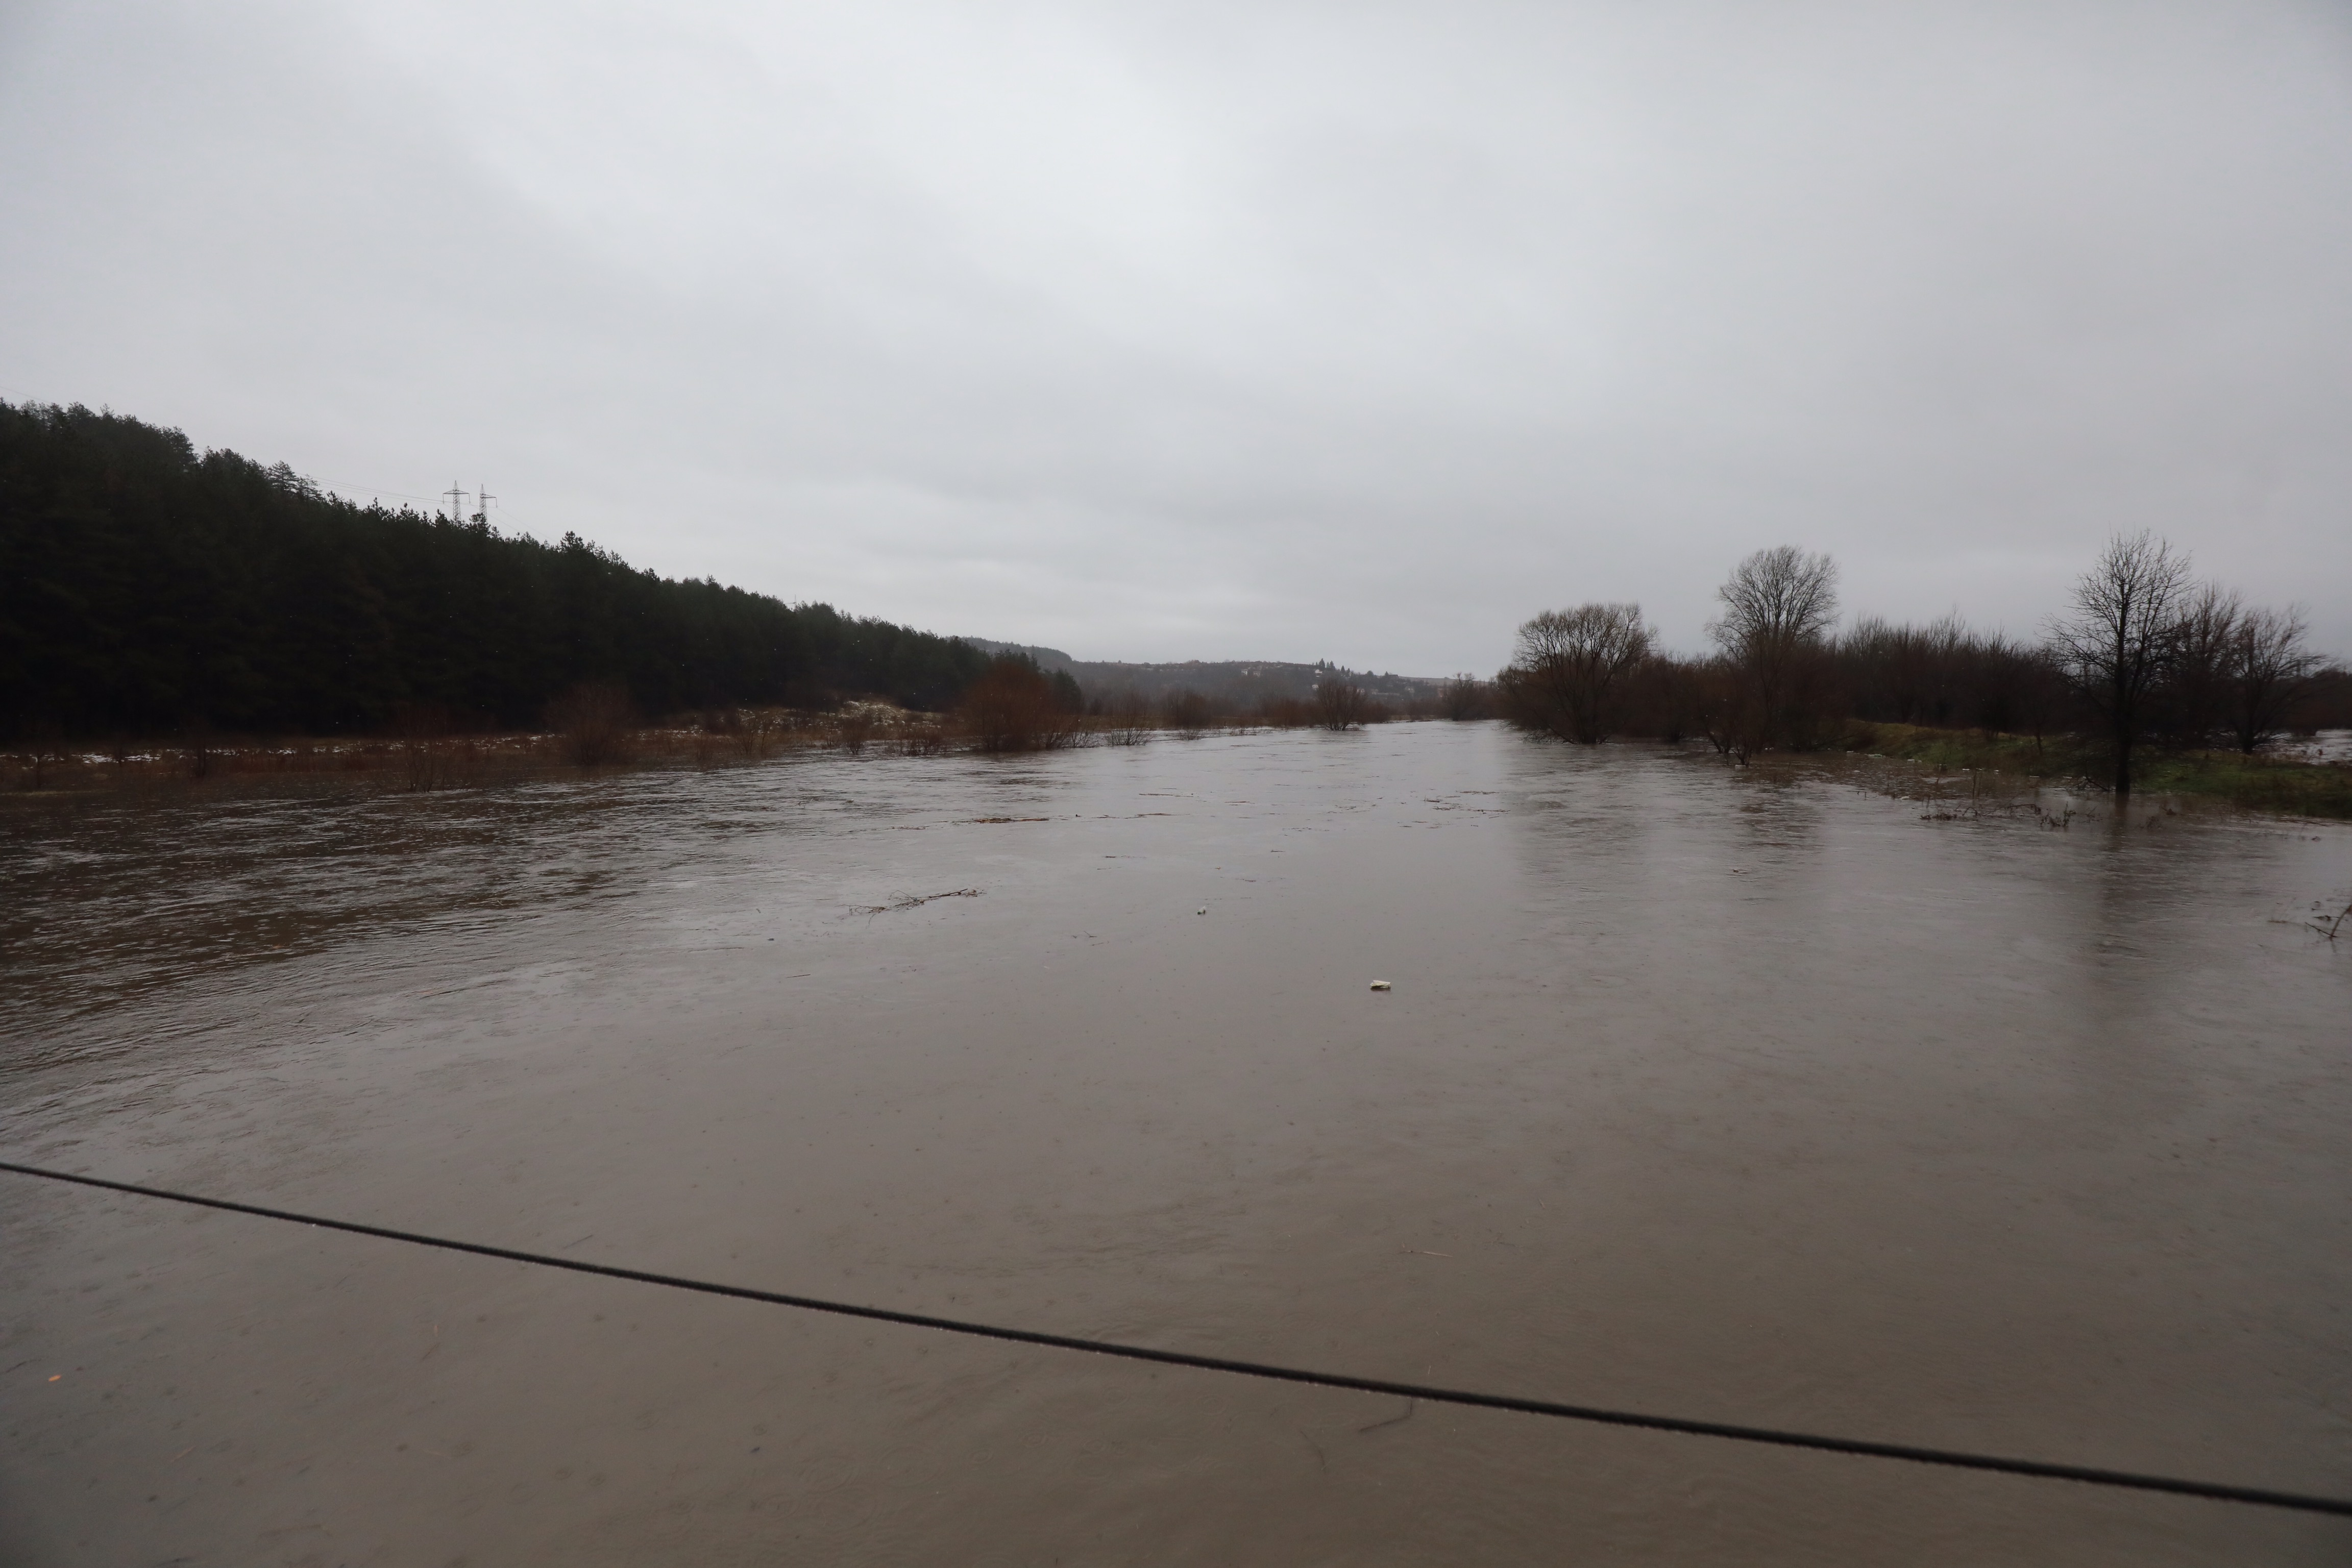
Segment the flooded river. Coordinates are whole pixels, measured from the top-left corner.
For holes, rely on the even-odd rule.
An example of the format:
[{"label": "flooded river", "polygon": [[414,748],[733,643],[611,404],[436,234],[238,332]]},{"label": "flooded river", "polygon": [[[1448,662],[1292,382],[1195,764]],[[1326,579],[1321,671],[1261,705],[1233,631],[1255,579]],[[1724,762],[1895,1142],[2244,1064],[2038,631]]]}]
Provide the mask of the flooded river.
[{"label": "flooded river", "polygon": [[[1010,760],[822,756],[427,796],[195,795],[12,813],[0,870],[0,1156],[524,1249],[1054,1331],[1541,1398],[2352,1495],[2352,949],[2296,924],[2318,900],[2352,898],[2352,830],[2221,816],[1924,821],[1920,805],[1644,748],[1533,746],[1492,727],[1419,724],[1345,735],[1259,734]],[[2345,1563],[2352,1521],[1379,1399],[877,1326],[0,1176],[0,1560],[14,1564]]]}]

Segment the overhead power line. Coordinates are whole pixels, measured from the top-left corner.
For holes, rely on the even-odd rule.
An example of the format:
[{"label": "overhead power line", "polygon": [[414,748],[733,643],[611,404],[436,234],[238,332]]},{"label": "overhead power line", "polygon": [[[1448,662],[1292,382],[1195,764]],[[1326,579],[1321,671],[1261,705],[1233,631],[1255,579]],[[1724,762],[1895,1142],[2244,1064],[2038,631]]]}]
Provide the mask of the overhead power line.
[{"label": "overhead power line", "polygon": [[1147,1363],[1426,1402],[1612,1426],[2187,1497],[2352,1518],[2352,1500],[2091,1467],[1611,1409],[1209,1356],[788,1294],[442,1237],[0,1160],[0,1172],[507,1261],[874,1321]]}]

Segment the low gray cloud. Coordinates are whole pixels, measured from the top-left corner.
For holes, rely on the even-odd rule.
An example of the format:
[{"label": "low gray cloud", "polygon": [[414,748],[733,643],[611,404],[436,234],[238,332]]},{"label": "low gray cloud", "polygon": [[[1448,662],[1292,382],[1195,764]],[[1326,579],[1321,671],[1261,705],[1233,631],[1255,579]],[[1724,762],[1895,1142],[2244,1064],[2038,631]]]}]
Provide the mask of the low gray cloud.
[{"label": "low gray cloud", "polygon": [[369,496],[490,483],[506,528],[586,534],[658,569],[1102,658],[1320,657],[1414,671],[1492,668],[1527,613],[1586,598],[1640,598],[1688,647],[1730,562],[1783,540],[1837,554],[1853,609],[2035,627],[2109,531],[2158,528],[2257,599],[2305,602],[2328,646],[2352,653],[2352,28],[2340,8],[2282,4],[1841,5],[500,5],[21,4],[0,15],[0,395],[112,405]]}]

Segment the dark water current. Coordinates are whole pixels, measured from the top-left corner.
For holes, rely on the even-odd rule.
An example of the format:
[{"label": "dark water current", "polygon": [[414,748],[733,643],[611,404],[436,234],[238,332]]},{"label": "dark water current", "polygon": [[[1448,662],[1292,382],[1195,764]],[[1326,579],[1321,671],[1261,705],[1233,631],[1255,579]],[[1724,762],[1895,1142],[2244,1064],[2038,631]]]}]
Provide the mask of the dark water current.
[{"label": "dark water current", "polygon": [[[10,815],[0,868],[0,1154],[372,1222],[781,1289],[1370,1375],[2339,1494],[2352,1489],[2352,951],[2293,924],[2317,900],[2352,897],[2352,832],[2234,817],[1923,822],[1918,805],[1645,750],[1531,747],[1488,727],[1416,725],[1348,736],[1262,735],[999,762],[829,756],[429,797],[192,797]],[[1391,1402],[819,1318],[0,1177],[0,1560],[14,1564],[2345,1563],[2352,1524],[2246,1509]]]}]

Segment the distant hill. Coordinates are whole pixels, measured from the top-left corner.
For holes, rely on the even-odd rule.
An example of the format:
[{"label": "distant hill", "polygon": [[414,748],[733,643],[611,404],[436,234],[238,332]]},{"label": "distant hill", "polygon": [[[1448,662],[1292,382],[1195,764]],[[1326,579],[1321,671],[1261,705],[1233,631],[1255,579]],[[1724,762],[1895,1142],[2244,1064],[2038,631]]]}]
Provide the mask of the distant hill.
[{"label": "distant hill", "polygon": [[1157,701],[1180,689],[1192,689],[1232,708],[1245,709],[1265,699],[1306,699],[1327,676],[1347,679],[1381,700],[1399,704],[1436,698],[1444,684],[1444,679],[1357,671],[1338,665],[1244,660],[1145,663],[1076,660],[1061,649],[972,637],[960,639],[992,656],[1005,653],[1025,654],[1045,669],[1067,671],[1091,699],[1130,689],[1147,700]]},{"label": "distant hill", "polygon": [[1057,649],[1036,645],[1026,645],[971,637],[961,637],[957,639],[992,657],[1011,654],[1029,657],[1044,669],[1068,668],[1075,663],[1070,656]]}]

